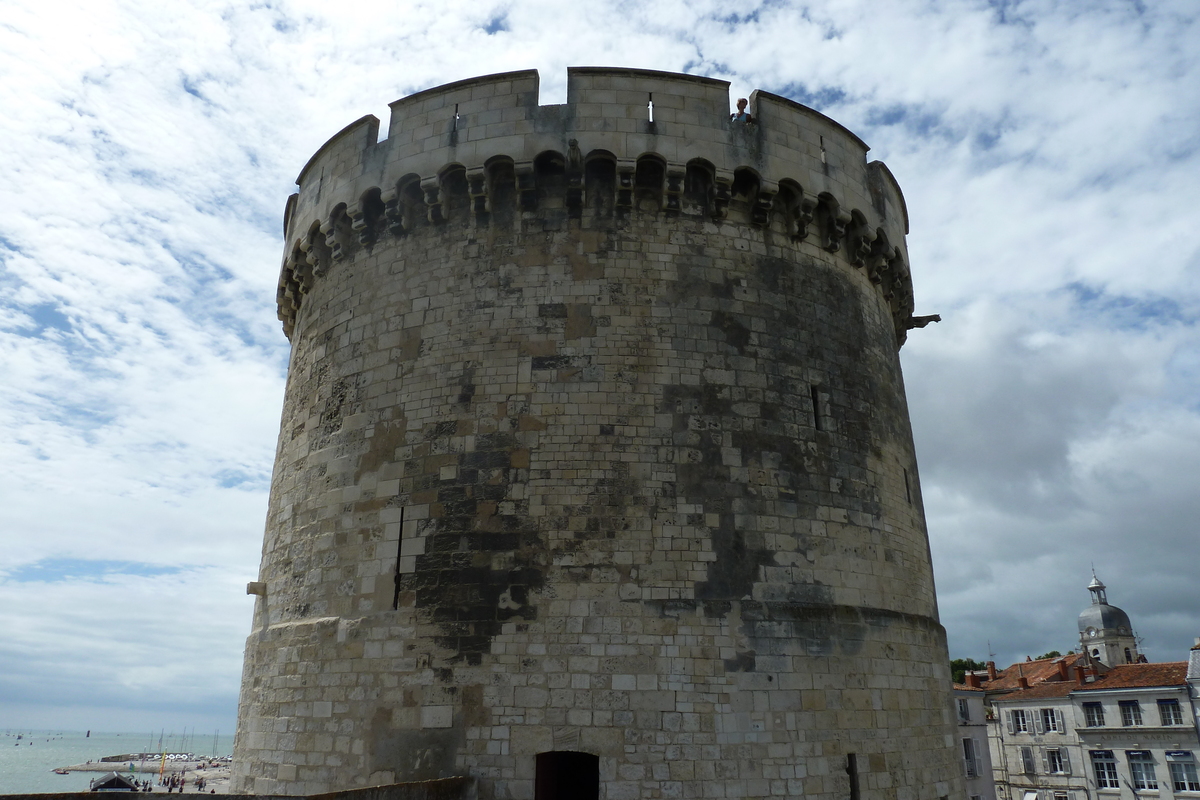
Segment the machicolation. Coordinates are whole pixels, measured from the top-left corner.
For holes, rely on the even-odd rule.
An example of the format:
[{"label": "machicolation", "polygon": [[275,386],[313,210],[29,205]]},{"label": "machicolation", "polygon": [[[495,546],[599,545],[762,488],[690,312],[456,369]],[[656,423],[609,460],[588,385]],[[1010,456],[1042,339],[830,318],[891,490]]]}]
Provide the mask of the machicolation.
[{"label": "machicolation", "polygon": [[338,132],[303,168],[285,211],[286,249],[277,302],[292,354],[239,714],[234,790],[267,794],[309,793],[467,775],[481,798],[937,798],[964,791],[953,739],[946,650],[936,599],[898,352],[914,319],[904,200],[892,175],[854,134],[815,111],[762,90],[750,96],[753,124],[729,120],[728,83],[693,76],[625,69],[570,68],[566,105],[539,106],[536,71],[492,75],[431,89],[393,103],[387,138],[369,116]]}]

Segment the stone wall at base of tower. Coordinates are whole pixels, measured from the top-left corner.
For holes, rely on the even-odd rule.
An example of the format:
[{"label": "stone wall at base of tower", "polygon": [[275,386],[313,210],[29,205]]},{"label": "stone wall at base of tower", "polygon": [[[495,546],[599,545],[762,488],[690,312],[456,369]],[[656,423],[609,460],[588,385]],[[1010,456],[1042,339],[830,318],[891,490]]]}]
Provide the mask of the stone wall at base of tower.
[{"label": "stone wall at base of tower", "polygon": [[[926,800],[962,794],[962,773],[953,740],[948,659],[937,608],[898,352],[912,309],[899,191],[883,165],[866,165],[862,142],[820,115],[759,93],[756,129],[730,128],[720,81],[623,70],[574,70],[567,107],[528,105],[526,72],[441,87],[393,104],[392,132],[377,144],[368,120],[341,133],[307,165],[288,211],[288,246],[280,283],[280,315],[293,344],[253,625],[247,646],[235,757],[235,791],[294,795],[459,775],[472,776],[481,798],[533,799],[539,755],[564,751],[597,756],[601,797],[848,797],[852,762],[864,797]],[[655,98],[654,130],[631,118],[642,94]],[[425,117],[455,105],[458,126],[446,132]],[[487,133],[507,116],[530,127]]]}]

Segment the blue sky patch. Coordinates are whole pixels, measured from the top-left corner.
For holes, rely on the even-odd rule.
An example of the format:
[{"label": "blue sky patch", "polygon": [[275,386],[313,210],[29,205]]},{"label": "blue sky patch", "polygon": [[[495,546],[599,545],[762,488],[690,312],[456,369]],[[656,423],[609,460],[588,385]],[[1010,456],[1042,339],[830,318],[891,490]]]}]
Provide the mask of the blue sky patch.
[{"label": "blue sky patch", "polygon": [[10,570],[6,576],[8,581],[20,583],[50,583],[70,581],[103,581],[117,576],[148,577],[180,573],[180,568],[133,561],[95,560],[68,558],[47,558],[39,561]]},{"label": "blue sky patch", "polygon": [[845,91],[838,87],[821,87],[815,90],[810,90],[806,84],[798,83],[792,83],[773,92],[788,98],[817,110],[838,104],[844,101],[847,96]]},{"label": "blue sky patch", "polygon": [[71,331],[71,324],[69,318],[61,312],[51,303],[43,303],[30,308],[27,312],[35,325],[34,335],[41,335],[48,329],[64,331]]},{"label": "blue sky patch", "polygon": [[1079,310],[1088,318],[1094,321],[1101,317],[1107,325],[1120,329],[1143,330],[1155,324],[1192,324],[1196,319],[1185,312],[1181,305],[1171,298],[1150,296],[1142,298],[1126,295],[1110,294],[1099,288],[1080,282],[1073,282],[1064,287]]},{"label": "blue sky patch", "polygon": [[498,14],[490,19],[483,27],[483,30],[490,35],[510,30],[507,23],[507,14]]}]

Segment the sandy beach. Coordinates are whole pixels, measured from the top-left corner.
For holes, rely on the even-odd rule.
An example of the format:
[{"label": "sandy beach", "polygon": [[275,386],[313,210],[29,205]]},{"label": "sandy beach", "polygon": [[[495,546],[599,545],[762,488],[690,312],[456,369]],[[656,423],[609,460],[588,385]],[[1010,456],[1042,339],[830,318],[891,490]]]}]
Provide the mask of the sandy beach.
[{"label": "sandy beach", "polygon": [[[167,761],[162,775],[181,774],[186,781],[184,792],[191,794],[200,793],[195,787],[195,781],[199,778],[205,779],[204,794],[227,794],[229,790],[230,768],[229,763],[218,763],[214,765],[209,761]],[[93,761],[64,767],[68,772],[93,772],[98,773],[117,772],[129,776],[128,768],[129,762],[113,762]],[[167,793],[166,787],[159,785],[159,761],[146,760],[143,772],[142,765],[135,763],[139,770],[133,774],[134,780],[151,780],[153,784],[153,791],[157,793]]]}]

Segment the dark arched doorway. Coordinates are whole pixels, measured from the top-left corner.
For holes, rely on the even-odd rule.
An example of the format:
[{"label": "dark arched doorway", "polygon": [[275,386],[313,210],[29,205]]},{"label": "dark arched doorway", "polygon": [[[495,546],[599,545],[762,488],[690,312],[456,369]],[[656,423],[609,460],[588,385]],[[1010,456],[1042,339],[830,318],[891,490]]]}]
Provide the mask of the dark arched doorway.
[{"label": "dark arched doorway", "polygon": [[535,800],[599,800],[599,757],[588,753],[569,751],[551,751],[538,754],[536,760]]}]

